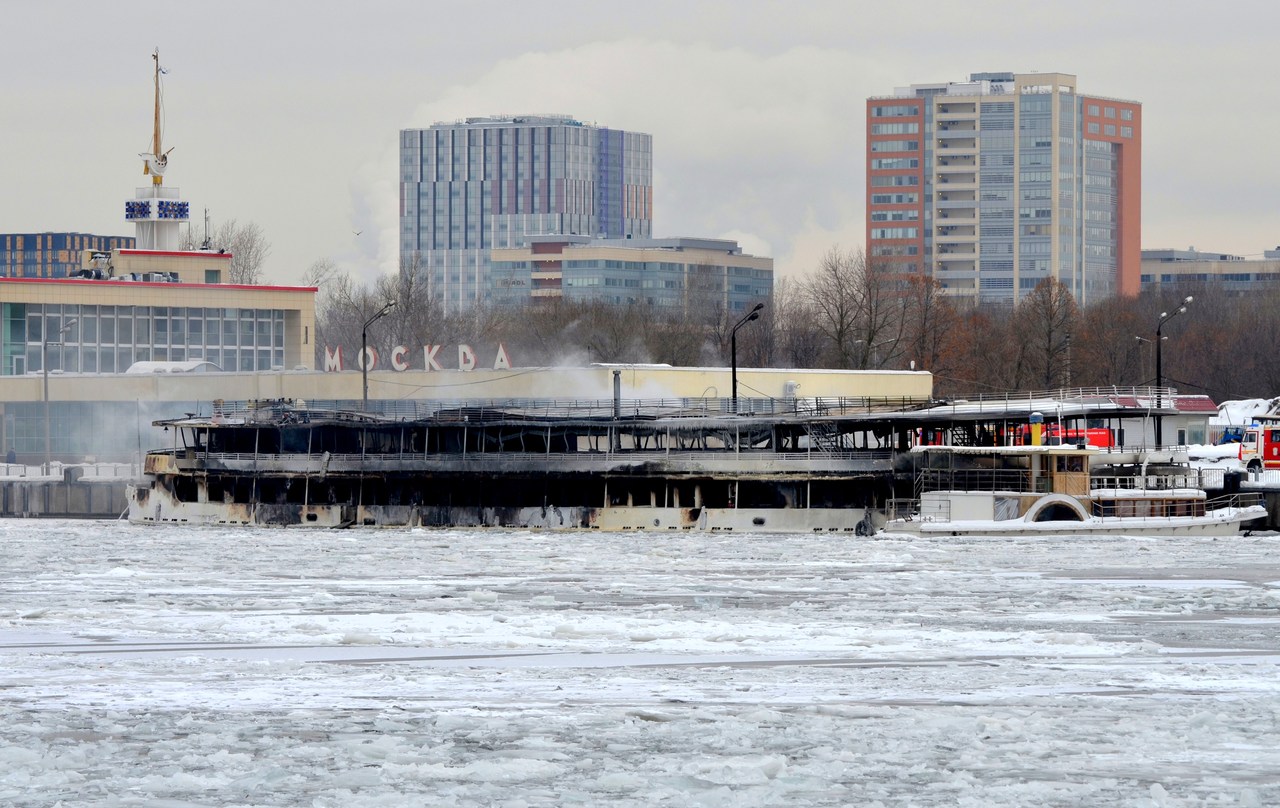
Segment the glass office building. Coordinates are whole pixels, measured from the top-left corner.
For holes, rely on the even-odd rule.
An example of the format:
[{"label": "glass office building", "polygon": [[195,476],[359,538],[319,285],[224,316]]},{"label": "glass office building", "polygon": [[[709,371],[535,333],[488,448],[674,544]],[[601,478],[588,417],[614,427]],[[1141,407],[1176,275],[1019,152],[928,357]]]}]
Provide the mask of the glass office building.
[{"label": "glass office building", "polygon": [[400,245],[402,271],[420,273],[432,293],[453,311],[504,295],[492,270],[491,249],[523,247],[531,235],[563,234],[616,239],[646,239],[652,235],[652,136],[591,125],[561,115],[479,118],[401,131],[401,190]]},{"label": "glass office building", "polygon": [[493,251],[494,303],[520,304],[530,300],[557,299],[649,306],[674,311],[697,309],[736,312],[769,298],[773,287],[773,259],[744,254],[736,241],[692,238],[642,239],[597,239],[581,236],[531,236],[527,246]]},{"label": "glass office building", "polygon": [[923,273],[937,280],[948,294],[988,303],[1015,303],[1048,277],[1063,282],[1081,304],[1118,294],[1137,295],[1140,275],[1141,105],[1131,101],[1077,95],[1075,77],[1067,74],[974,73],[967,82],[913,85],[867,101],[867,241],[869,258],[910,273]]}]

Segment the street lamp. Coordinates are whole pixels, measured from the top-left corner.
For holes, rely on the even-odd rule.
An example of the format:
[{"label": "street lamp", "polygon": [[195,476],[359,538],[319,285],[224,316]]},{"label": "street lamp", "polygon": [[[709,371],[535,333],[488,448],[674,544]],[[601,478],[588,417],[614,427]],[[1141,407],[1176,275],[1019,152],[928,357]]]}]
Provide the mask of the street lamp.
[{"label": "street lamp", "polygon": [[738,410],[738,391],[736,371],[737,367],[736,358],[736,334],[739,328],[749,322],[759,318],[759,313],[764,307],[764,302],[759,302],[752,308],[750,312],[737,322],[731,330],[731,376],[732,398],[732,412],[736,414]]},{"label": "street lamp", "polygon": [[[47,321],[42,331],[42,363],[43,385],[43,408],[45,441],[44,452],[44,473],[47,474],[51,460],[51,431],[50,422],[48,348],[49,344]],[[61,337],[78,322],[78,316],[65,322],[57,333],[58,340],[52,344],[62,346]]]},{"label": "street lamp", "polygon": [[[1145,350],[1140,347],[1143,345],[1154,345],[1154,340],[1135,335],[1134,339],[1138,343],[1140,352]],[[1145,374],[1145,351],[1140,356],[1141,372]],[[1144,377],[1145,381],[1150,381],[1151,377]],[[1167,340],[1169,337],[1161,337],[1161,340]]]},{"label": "street lamp", "polygon": [[1162,416],[1159,411],[1162,407],[1162,388],[1163,384],[1162,367],[1162,339],[1161,331],[1164,324],[1181,313],[1185,313],[1189,304],[1193,301],[1193,296],[1187,296],[1180,307],[1172,312],[1162,312],[1156,328],[1155,351],[1156,363],[1155,367],[1156,379],[1156,408],[1157,412],[1155,422],[1155,444],[1158,450],[1162,445]]},{"label": "street lamp", "polygon": [[879,341],[880,342],[870,343],[866,340],[862,339],[854,339],[855,344],[860,343],[867,344],[872,352],[873,364],[878,368],[879,364],[878,355],[878,347],[888,344],[893,341],[892,339]]},{"label": "street lamp", "polygon": [[396,300],[390,300],[380,310],[365,321],[362,327],[362,348],[360,356],[360,361],[362,372],[362,412],[367,412],[368,388],[367,333],[368,327],[377,320],[387,315],[396,304]]}]

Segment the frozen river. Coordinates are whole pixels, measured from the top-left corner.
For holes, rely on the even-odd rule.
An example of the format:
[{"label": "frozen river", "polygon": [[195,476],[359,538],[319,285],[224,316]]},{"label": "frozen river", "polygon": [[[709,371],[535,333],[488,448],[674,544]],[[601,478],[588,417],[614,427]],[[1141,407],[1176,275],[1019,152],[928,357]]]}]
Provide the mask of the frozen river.
[{"label": "frozen river", "polygon": [[119,522],[0,521],[0,804],[8,806],[343,806],[1046,806],[1280,805],[1280,538],[900,539],[885,537],[364,530],[340,531],[142,528]]}]

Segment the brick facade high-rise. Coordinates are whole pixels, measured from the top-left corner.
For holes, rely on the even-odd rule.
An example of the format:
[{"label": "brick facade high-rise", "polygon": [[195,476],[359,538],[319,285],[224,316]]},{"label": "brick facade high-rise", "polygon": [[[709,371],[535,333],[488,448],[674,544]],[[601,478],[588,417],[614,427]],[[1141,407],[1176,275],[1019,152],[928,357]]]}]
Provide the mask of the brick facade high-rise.
[{"label": "brick facade high-rise", "polygon": [[1063,282],[1081,304],[1115,295],[1138,294],[1141,262],[1141,104],[1077,94],[1075,76],[1057,73],[974,73],[968,82],[914,85],[867,101],[867,246],[869,259],[935,278],[948,294],[981,302],[1017,302],[1048,276]]}]

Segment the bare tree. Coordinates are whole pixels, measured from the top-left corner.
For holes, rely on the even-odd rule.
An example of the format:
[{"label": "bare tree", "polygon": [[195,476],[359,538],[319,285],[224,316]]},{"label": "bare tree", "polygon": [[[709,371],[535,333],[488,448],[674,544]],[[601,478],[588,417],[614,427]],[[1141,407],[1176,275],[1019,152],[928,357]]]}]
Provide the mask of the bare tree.
[{"label": "bare tree", "polygon": [[1150,340],[1146,319],[1140,316],[1136,300],[1120,297],[1113,297],[1095,303],[1082,311],[1079,324],[1072,334],[1070,363],[1072,384],[1095,387],[1142,385],[1151,383],[1153,371],[1150,365]]},{"label": "bare tree", "polygon": [[943,371],[935,370],[935,395],[945,397],[1016,389],[1017,340],[1012,337],[1011,310],[1004,306],[982,306],[971,308],[959,314],[953,335],[953,348],[947,368]]},{"label": "bare tree", "polygon": [[843,368],[880,367],[896,361],[905,331],[903,279],[890,265],[868,261],[861,250],[842,251],[834,247],[823,257],[817,272],[805,284],[808,305],[814,315],[816,327],[826,339],[828,360]]},{"label": "bare tree", "polygon": [[856,366],[858,358],[858,288],[864,264],[861,252],[844,252],[834,246],[823,257],[817,271],[807,282],[805,287],[808,303],[815,317],[815,325],[826,341],[827,354],[838,367],[847,368]]},{"label": "bare tree", "polygon": [[860,310],[859,319],[862,335],[858,341],[863,352],[859,366],[880,368],[895,363],[899,357],[908,322],[906,311],[908,299],[906,292],[906,280],[898,269],[882,259],[867,259],[864,254],[858,300]]},{"label": "bare tree", "polygon": [[1041,384],[1046,388],[1070,383],[1070,369],[1066,360],[1069,355],[1071,335],[1076,325],[1078,310],[1073,296],[1066,286],[1054,278],[1045,278],[1015,308],[1015,326],[1019,341],[1019,382]]},{"label": "bare tree", "polygon": [[263,279],[263,265],[270,252],[270,246],[260,226],[252,222],[241,224],[233,219],[222,223],[209,232],[207,241],[197,242],[189,226],[182,242],[182,250],[209,249],[222,251],[231,254],[229,269],[224,283],[251,285],[261,284]]},{"label": "bare tree", "polygon": [[777,332],[778,350],[775,360],[785,367],[808,368],[819,366],[823,347],[823,336],[816,325],[816,317],[808,302],[807,290],[803,281],[781,279],[775,283],[770,305],[766,308],[770,311],[770,323]]},{"label": "bare tree", "polygon": [[918,369],[946,372],[950,370],[949,362],[953,359],[955,349],[953,344],[959,318],[955,305],[943,294],[941,282],[922,275],[914,275],[906,280],[904,318],[906,325],[906,347],[908,359],[916,361]]}]

